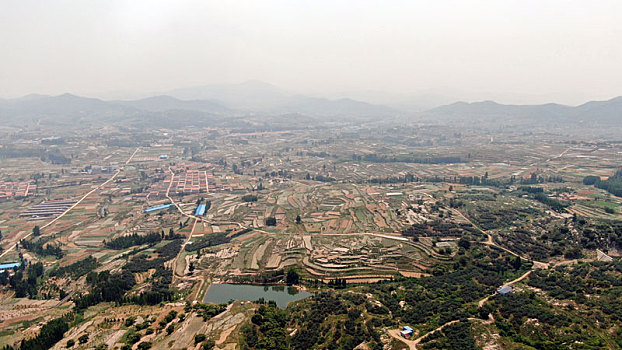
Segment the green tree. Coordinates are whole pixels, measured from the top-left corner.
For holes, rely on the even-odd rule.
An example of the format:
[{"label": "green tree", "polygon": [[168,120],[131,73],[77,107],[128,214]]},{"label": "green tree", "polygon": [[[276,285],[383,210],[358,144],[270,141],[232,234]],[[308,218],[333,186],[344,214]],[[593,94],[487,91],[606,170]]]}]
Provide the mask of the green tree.
[{"label": "green tree", "polygon": [[458,242],[458,246],[463,248],[466,250],[468,250],[470,248],[471,244],[469,240],[465,237],[461,237]]},{"label": "green tree", "polygon": [[206,341],[202,344],[202,350],[211,350],[215,347],[215,343],[214,340],[210,339]]},{"label": "green tree", "polygon": [[205,341],[206,337],[205,334],[203,334],[199,333],[194,336],[194,343],[197,344],[201,343],[201,342]]},{"label": "green tree", "polygon": [[520,257],[518,256],[516,256],[512,264],[515,270],[519,270],[522,266],[522,261]]},{"label": "green tree", "polygon": [[137,349],[141,350],[145,350],[150,349],[152,345],[151,342],[143,342],[139,344],[138,343]]},{"label": "green tree", "polygon": [[598,176],[586,176],[583,180],[583,184],[588,185],[593,185],[600,181],[602,179]]},{"label": "green tree", "polygon": [[299,283],[300,278],[298,272],[294,269],[292,268],[288,270],[286,277],[286,283],[289,285],[294,285]]}]

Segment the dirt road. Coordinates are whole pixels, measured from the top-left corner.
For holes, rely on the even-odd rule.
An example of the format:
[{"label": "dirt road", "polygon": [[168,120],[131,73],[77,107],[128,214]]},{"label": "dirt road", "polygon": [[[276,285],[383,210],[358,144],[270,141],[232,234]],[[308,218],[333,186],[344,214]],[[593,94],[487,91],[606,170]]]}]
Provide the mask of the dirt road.
[{"label": "dirt road", "polygon": [[[58,216],[46,224],[40,227],[42,229],[48,227],[64,216],[73,209],[77,206],[85,199],[93,193],[105,186],[112,181],[118,176],[122,169],[120,168],[115,171],[115,172],[110,178],[103,183],[94,188],[90,191],[85,194],[70,207]],[[1,254],[0,253],[0,258],[4,257],[8,252],[15,248],[16,244],[14,244],[8,248]],[[138,147],[132,154],[125,162],[126,166],[130,162],[139,149]],[[32,232],[19,239],[25,239],[29,238],[32,234]]]},{"label": "dirt road", "polygon": [[415,350],[417,349],[416,344],[413,340],[409,340],[404,338],[400,335],[400,330],[398,329],[388,330],[389,335],[395,339],[404,343],[408,346],[410,350]]},{"label": "dirt road", "polygon": [[[534,270],[530,270],[518,278],[509,282],[506,283],[501,286],[502,287],[510,286],[516,283],[521,281],[530,275],[533,271]],[[482,299],[478,302],[478,307],[482,308],[484,304],[488,301],[490,297],[494,296],[497,293],[494,293]]]}]

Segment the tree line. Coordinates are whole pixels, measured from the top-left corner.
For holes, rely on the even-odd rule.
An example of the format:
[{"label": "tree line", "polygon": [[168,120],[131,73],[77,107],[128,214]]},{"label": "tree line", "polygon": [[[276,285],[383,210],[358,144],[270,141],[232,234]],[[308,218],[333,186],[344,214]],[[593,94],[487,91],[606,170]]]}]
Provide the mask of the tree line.
[{"label": "tree line", "polygon": [[622,197],[622,168],[613,175],[606,180],[601,180],[600,176],[588,176],[583,179],[583,183],[586,185],[593,185],[598,188],[603,189],[612,194],[618,197]]}]

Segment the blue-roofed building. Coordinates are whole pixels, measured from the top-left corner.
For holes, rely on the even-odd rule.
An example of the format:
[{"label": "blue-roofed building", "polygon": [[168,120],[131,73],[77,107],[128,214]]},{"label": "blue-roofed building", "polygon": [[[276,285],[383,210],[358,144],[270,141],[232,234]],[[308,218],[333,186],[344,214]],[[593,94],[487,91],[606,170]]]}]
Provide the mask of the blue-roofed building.
[{"label": "blue-roofed building", "polygon": [[195,216],[203,216],[205,214],[206,210],[206,205],[204,204],[200,204],[197,208],[195,212]]},{"label": "blue-roofed building", "polygon": [[500,288],[496,291],[501,295],[505,295],[510,294],[514,291],[513,290],[511,286],[505,286]]},{"label": "blue-roofed building", "polygon": [[159,158],[165,160],[163,159],[168,159],[168,155],[166,154],[161,154],[159,157]]},{"label": "blue-roofed building", "polygon": [[15,263],[10,263],[0,264],[0,271],[9,270],[10,270],[21,265],[20,261]]},{"label": "blue-roofed building", "polygon": [[407,338],[411,337],[414,333],[414,330],[409,326],[404,326],[400,334],[403,338]]},{"label": "blue-roofed building", "polygon": [[168,208],[174,205],[175,204],[170,203],[168,204],[166,204],[160,205],[145,209],[144,211],[145,213],[149,213],[151,212],[160,210]]}]

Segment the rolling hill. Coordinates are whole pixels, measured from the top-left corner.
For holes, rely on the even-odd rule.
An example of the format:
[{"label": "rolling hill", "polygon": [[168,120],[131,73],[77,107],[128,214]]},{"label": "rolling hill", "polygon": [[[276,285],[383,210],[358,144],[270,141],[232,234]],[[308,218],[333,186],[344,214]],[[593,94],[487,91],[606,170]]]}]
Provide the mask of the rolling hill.
[{"label": "rolling hill", "polygon": [[448,120],[511,121],[519,121],[524,123],[537,122],[548,122],[552,123],[567,122],[575,122],[605,125],[622,123],[622,97],[617,97],[607,101],[592,101],[575,107],[551,103],[539,105],[505,105],[490,101],[476,102],[472,103],[458,102],[448,105],[442,106],[420,113],[419,116],[423,117]]}]

